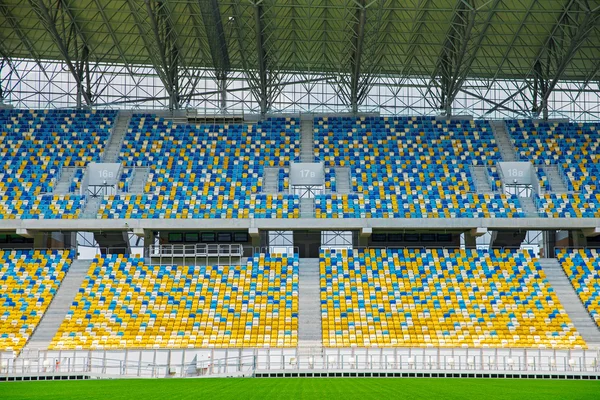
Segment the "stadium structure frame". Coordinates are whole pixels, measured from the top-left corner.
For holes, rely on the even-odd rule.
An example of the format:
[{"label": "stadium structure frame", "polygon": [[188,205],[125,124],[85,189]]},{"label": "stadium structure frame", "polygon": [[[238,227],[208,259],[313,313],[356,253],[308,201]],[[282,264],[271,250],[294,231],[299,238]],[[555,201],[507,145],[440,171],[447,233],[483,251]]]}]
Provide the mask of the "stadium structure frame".
[{"label": "stadium structure frame", "polygon": [[390,115],[437,115],[470,114],[477,118],[568,118],[572,120],[596,120],[600,118],[600,1],[592,0],[416,0],[408,2],[385,0],[0,0],[0,100],[19,108],[128,108],[184,110],[191,109],[200,114],[232,113],[373,112]]}]

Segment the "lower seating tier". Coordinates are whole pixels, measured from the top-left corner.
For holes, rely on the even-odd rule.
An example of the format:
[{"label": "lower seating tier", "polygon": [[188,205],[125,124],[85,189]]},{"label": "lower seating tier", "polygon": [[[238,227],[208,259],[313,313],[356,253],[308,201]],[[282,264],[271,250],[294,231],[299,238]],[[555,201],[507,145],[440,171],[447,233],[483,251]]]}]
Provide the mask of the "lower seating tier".
[{"label": "lower seating tier", "polygon": [[50,346],[51,349],[86,349],[236,347],[293,347],[297,345],[298,316],[298,255],[255,254],[243,266],[197,266],[149,265],[139,258],[116,255],[95,259],[65,319]]},{"label": "lower seating tier", "polygon": [[65,274],[68,270],[74,255],[72,251],[52,250],[43,251],[23,250],[16,250],[8,251],[0,250],[0,351],[7,351],[20,352],[35,329],[52,300]]},{"label": "lower seating tier", "polygon": [[392,250],[368,249],[364,250],[322,250],[320,257],[321,303],[323,343],[329,347],[367,346],[390,347],[511,347],[551,348],[585,348],[586,344],[576,330],[547,280],[537,260],[527,251],[433,250],[413,249]]}]

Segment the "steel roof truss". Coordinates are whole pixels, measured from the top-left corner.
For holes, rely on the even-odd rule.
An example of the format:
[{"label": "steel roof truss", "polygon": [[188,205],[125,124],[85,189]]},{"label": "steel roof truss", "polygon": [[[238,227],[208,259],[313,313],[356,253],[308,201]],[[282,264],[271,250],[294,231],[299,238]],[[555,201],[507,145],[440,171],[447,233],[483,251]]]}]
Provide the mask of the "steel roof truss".
[{"label": "steel roof truss", "polygon": [[[57,3],[54,11],[51,4],[49,7],[43,0],[28,0],[40,20],[47,30],[63,56],[69,70],[73,76],[77,84],[77,96],[78,102],[77,106],[81,108],[81,96],[88,107],[93,105],[92,98],[84,86],[84,82],[80,73],[82,69],[79,67],[78,62],[87,62],[82,57],[83,48],[88,48],[87,43],[69,11],[66,3]],[[82,49],[79,49],[77,41],[78,37],[82,44]],[[57,25],[59,13],[61,17],[61,26]],[[67,23],[64,19],[65,14],[70,21]],[[71,51],[75,56],[75,63],[71,56]],[[62,33],[67,36],[63,37],[58,29],[61,28]],[[90,54],[86,50],[86,55]]]},{"label": "steel roof truss", "polygon": [[586,41],[600,19],[600,7],[590,8],[588,1],[568,0],[563,12],[544,43],[533,65],[533,89],[534,93],[533,106],[534,113],[543,113],[544,118],[548,118],[548,99],[559,81],[581,46]]},{"label": "steel roof truss", "polygon": [[101,0],[93,0],[102,19],[103,24],[106,27],[116,49],[124,65],[128,72],[131,79],[135,81],[135,74],[130,65],[130,63],[124,52],[120,42],[102,4]]},{"label": "steel roof truss", "polygon": [[439,108],[447,115],[451,115],[452,111],[452,104],[456,93],[455,89],[456,85],[459,81],[460,70],[464,59],[468,56],[468,47],[476,21],[477,11],[472,4],[475,0],[458,0],[450,24],[438,61],[431,80],[431,86],[437,86],[441,89],[439,93]]},{"label": "steel roof truss", "polygon": [[172,79],[174,74],[171,70],[171,66],[168,62],[164,52],[166,47],[161,43],[160,35],[157,31],[157,26],[153,9],[150,5],[150,0],[144,0],[144,5],[134,0],[127,0],[131,13],[150,59],[156,72],[164,86],[169,96],[169,109],[177,108],[177,93],[175,85]]},{"label": "steel roof truss", "polygon": [[41,57],[35,49],[31,41],[25,33],[18,20],[12,13],[7,5],[1,0],[0,1],[0,13],[4,16],[24,47],[26,48],[28,52],[31,57],[35,62],[43,73],[45,78],[49,80],[49,77],[41,61]]},{"label": "steel roof truss", "polygon": [[201,15],[210,50],[214,68],[218,75],[226,76],[229,72],[231,68],[228,48],[219,5],[218,0],[197,0]]}]

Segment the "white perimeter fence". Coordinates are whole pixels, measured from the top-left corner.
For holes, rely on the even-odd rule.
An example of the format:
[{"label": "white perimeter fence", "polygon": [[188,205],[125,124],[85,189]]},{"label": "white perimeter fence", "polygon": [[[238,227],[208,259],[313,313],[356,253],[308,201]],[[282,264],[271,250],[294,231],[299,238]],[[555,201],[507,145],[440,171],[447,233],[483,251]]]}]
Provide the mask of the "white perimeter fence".
[{"label": "white perimeter fence", "polygon": [[396,348],[302,348],[276,349],[214,349],[87,351],[44,351],[22,354],[16,358],[10,353],[0,353],[0,376],[31,376],[53,374],[62,375],[81,374],[98,377],[125,378],[139,377],[144,378],[216,376],[251,376],[257,372],[284,371],[408,371],[412,370],[458,372],[470,371],[574,373],[599,373],[600,350],[501,349]]}]

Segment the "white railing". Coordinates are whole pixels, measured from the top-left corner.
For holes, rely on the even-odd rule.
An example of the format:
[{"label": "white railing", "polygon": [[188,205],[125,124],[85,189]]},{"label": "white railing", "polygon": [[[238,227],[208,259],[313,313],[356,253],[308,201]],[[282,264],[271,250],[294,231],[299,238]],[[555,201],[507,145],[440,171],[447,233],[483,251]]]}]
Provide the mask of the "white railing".
[{"label": "white railing", "polygon": [[252,354],[228,359],[204,360],[182,358],[177,360],[171,360],[170,356],[177,351],[145,351],[101,352],[91,351],[87,352],[66,353],[62,352],[48,352],[38,357],[31,357],[27,356],[16,358],[6,357],[0,360],[0,376],[83,375],[112,378],[117,377],[125,378],[138,377],[150,378],[212,376],[224,374],[251,375],[255,370],[255,358]]},{"label": "white railing", "polygon": [[148,249],[150,257],[210,257],[233,256],[241,257],[243,254],[243,246],[238,244],[191,244],[187,245],[183,244],[167,244],[165,245],[151,245]]},{"label": "white railing", "polygon": [[258,372],[300,371],[431,371],[454,372],[483,371],[531,373],[590,374],[600,375],[600,351],[594,350],[514,349],[501,348],[497,349],[392,348],[267,348],[263,349],[205,349],[93,351],[78,350],[72,351],[45,351],[20,355],[17,359],[10,353],[0,353],[0,375],[85,374],[108,377],[143,377],[154,378],[171,376],[176,377],[209,376],[248,376]]}]

